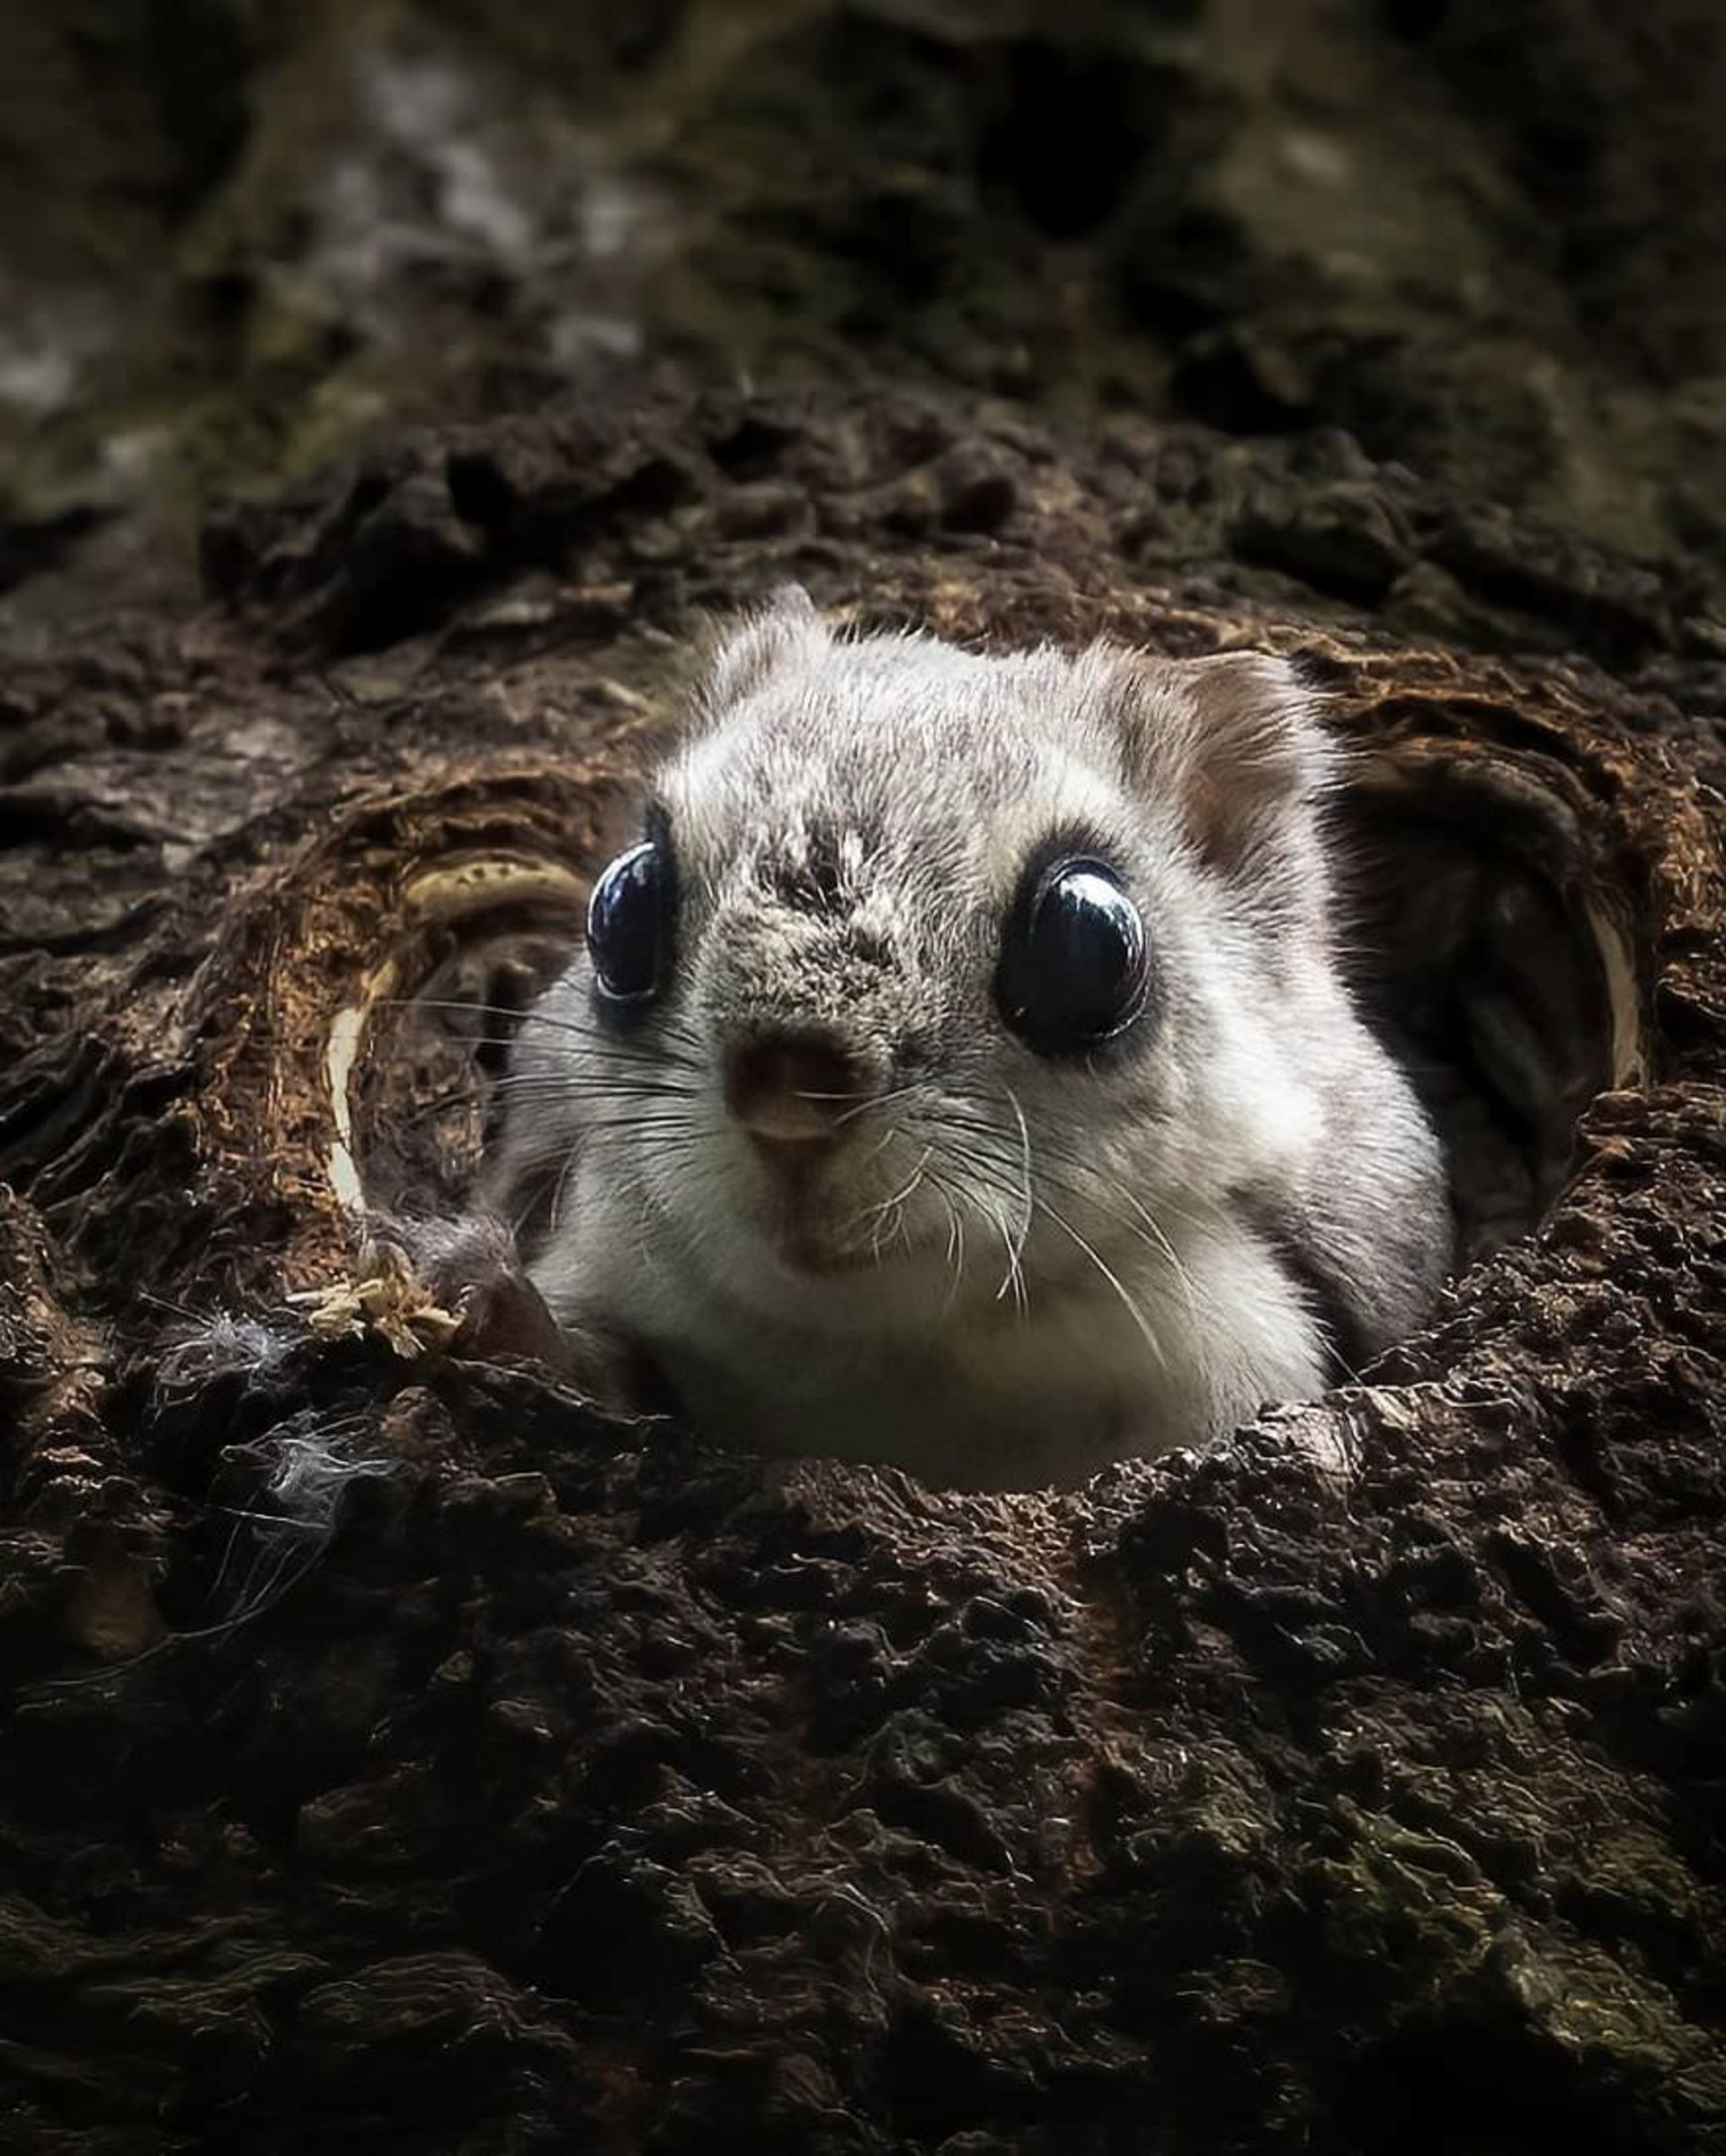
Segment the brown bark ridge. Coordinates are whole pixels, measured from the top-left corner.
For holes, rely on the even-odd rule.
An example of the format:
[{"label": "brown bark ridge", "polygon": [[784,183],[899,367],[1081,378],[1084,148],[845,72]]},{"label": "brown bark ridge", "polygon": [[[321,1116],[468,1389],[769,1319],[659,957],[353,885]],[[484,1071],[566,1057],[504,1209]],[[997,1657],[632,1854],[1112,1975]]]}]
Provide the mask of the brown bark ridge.
[{"label": "brown bark ridge", "polygon": [[[1393,468],[1287,469],[1283,448],[1121,423],[1075,446],[1003,413],[899,395],[688,396],[670,387],[619,404],[414,441],[343,483],[211,524],[209,611],[178,624],[105,622],[0,684],[0,1396],[6,1445],[0,1522],[0,2145],[42,2150],[1146,2151],[1695,2152],[1726,2147],[1722,1302],[1722,633],[1676,585],[1506,520],[1474,523]],[[1122,1466],[1074,1492],[957,1496],[884,1472],[719,1456],[663,1422],[609,1421],[519,1350],[525,1334],[357,1245],[357,1206],[458,1205],[497,1030],[443,1005],[517,1006],[569,938],[610,806],[669,719],[696,621],[791,575],[856,616],[1004,640],[1110,632],[1172,651],[1265,637],[1300,655],[1355,738],[1363,980],[1446,1121],[1472,1262],[1429,1332],[1321,1403],[1274,1411],[1209,1455]],[[1433,605],[1430,649],[1387,648],[1336,570],[1369,558]]]}]

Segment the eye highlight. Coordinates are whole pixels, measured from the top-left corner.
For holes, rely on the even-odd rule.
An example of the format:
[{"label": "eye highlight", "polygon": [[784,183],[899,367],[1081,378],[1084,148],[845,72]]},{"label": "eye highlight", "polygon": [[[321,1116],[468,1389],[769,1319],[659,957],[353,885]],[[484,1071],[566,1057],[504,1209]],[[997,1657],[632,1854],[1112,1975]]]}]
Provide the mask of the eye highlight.
[{"label": "eye highlight", "polygon": [[602,871],[592,890],[587,914],[586,940],[601,1000],[614,1004],[643,1006],[659,994],[670,969],[672,941],[672,879],[669,852],[662,842],[647,839],[617,856]]},{"label": "eye highlight", "polygon": [[1005,925],[995,984],[996,1000],[1006,1024],[1038,1053],[1050,1057],[1081,1055],[1124,1031],[1138,1017],[1145,1002],[1150,969],[1143,918],[1115,869],[1095,858],[1066,856],[1053,862],[1024,885]]}]

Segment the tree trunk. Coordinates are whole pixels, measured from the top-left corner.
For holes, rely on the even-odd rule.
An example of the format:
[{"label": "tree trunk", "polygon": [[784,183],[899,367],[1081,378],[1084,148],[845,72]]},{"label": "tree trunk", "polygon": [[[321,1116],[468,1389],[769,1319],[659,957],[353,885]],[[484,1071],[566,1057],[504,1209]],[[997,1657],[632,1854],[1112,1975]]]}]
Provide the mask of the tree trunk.
[{"label": "tree trunk", "polygon": [[[889,390],[755,398],[665,391],[413,442],[339,488],[213,521],[204,547],[211,610],[66,642],[0,688],[0,1404],[6,1433],[0,1603],[9,1696],[0,1780],[0,2143],[24,2150],[1004,2151],[1672,2152],[1726,2148],[1723,1290],[1721,630],[1636,572],[1369,464],[1294,470],[1282,447],[1129,422],[1063,441],[1004,413]],[[1470,1267],[1429,1332],[1323,1403],[1276,1411],[1211,1453],[1122,1466],[1071,1493],[958,1496],[883,1471],[718,1456],[665,1423],[609,1421],[524,1356],[509,1325],[360,1255],[360,1207],[458,1208],[499,1030],[440,1005],[517,1007],[571,940],[608,808],[669,726],[696,622],[795,575],[825,605],[1001,643],[1108,632],[1170,652],[1262,639],[1299,655],[1358,748],[1348,799],[1366,992],[1449,1136]],[[1430,596],[1433,649],[1375,640],[1373,592]]]}]

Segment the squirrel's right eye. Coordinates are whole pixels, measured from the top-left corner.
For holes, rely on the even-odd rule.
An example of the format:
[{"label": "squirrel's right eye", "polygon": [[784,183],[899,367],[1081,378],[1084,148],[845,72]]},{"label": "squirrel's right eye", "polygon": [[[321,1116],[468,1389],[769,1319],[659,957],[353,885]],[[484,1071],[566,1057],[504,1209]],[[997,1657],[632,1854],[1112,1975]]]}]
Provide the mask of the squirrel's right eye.
[{"label": "squirrel's right eye", "polygon": [[629,849],[609,863],[592,889],[587,917],[587,944],[601,998],[615,1003],[642,1004],[659,993],[670,967],[672,930],[672,880],[667,859],[661,846],[649,840]]}]

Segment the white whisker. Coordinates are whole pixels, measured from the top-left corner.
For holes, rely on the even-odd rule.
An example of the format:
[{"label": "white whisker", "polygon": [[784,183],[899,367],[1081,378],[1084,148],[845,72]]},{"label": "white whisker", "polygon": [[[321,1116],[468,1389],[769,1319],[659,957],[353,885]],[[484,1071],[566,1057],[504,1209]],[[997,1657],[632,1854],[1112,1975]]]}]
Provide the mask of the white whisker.
[{"label": "white whisker", "polygon": [[1161,1368],[1167,1369],[1167,1359],[1161,1345],[1141,1309],[1116,1274],[1087,1239],[1071,1225],[1065,1217],[1045,1198],[1038,1198],[1036,1204],[1073,1242],[1089,1259],[1119,1299]]}]

